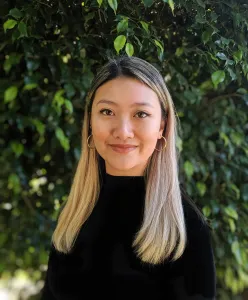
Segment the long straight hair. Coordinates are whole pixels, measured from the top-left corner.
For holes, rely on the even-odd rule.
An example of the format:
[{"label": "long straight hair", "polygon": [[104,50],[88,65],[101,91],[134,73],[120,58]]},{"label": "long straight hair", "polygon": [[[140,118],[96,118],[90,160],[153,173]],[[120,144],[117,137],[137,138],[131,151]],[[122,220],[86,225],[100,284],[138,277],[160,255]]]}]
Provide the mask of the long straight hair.
[{"label": "long straight hair", "polygon": [[[144,212],[142,224],[133,241],[133,247],[138,257],[144,262],[157,265],[167,259],[174,261],[181,257],[185,249],[187,241],[186,227],[179,181],[178,166],[179,153],[176,147],[176,141],[178,133],[178,125],[173,102],[163,78],[157,69],[151,64],[137,57],[120,56],[116,58],[109,58],[108,62],[98,71],[92,83],[86,99],[82,131],[82,149],[68,198],[59,216],[56,228],[52,237],[53,244],[58,251],[69,254],[75,242],[81,227],[90,215],[98,199],[100,192],[99,155],[95,149],[90,149],[87,145],[87,139],[91,132],[89,120],[93,101],[97,89],[106,82],[121,76],[137,79],[152,89],[157,95],[161,106],[162,118],[166,121],[163,135],[167,141],[166,149],[159,152],[155,150],[149,159],[144,173],[146,190]],[[160,139],[156,148],[164,147],[160,143]]]}]

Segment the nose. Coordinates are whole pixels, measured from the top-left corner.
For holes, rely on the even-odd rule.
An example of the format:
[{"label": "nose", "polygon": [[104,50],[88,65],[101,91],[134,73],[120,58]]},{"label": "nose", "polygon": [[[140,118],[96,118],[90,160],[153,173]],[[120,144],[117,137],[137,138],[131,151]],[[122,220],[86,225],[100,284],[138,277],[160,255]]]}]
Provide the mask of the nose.
[{"label": "nose", "polygon": [[124,119],[122,119],[113,124],[113,133],[114,138],[118,139],[125,140],[129,138],[133,138],[134,136],[133,128],[133,124],[129,121],[131,120]]}]

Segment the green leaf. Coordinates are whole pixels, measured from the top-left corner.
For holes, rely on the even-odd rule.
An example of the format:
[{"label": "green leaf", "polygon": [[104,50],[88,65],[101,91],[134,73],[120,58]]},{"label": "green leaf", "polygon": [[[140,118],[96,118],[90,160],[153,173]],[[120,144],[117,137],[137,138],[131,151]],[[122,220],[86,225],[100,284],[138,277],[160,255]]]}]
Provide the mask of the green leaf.
[{"label": "green leaf", "polygon": [[200,7],[198,7],[197,12],[195,19],[197,23],[202,23],[200,24],[206,23],[206,13],[204,8]]},{"label": "green leaf", "polygon": [[247,202],[248,202],[248,184],[246,183],[244,184],[242,184],[241,187],[241,191],[242,199]]},{"label": "green leaf", "polygon": [[227,58],[225,65],[225,66],[228,65],[233,65],[234,63],[234,61]]},{"label": "green leaf", "polygon": [[143,48],[143,46],[138,37],[134,35],[133,38],[134,36],[134,38],[137,42],[140,48],[139,48],[141,52]]},{"label": "green leaf", "polygon": [[174,16],[174,1],[172,0],[168,0],[168,3],[172,11],[172,12]]},{"label": "green leaf", "polygon": [[9,88],[5,90],[4,97],[4,101],[5,103],[12,102],[17,96],[18,92],[18,88],[15,86],[10,86]]},{"label": "green leaf", "polygon": [[157,47],[161,50],[161,53],[163,53],[164,49],[162,45],[158,40],[154,39],[154,42]]},{"label": "green leaf", "polygon": [[66,92],[67,97],[72,98],[76,93],[76,91],[74,87],[71,83],[68,83],[64,85],[64,88]]},{"label": "green leaf", "polygon": [[220,58],[222,60],[227,60],[227,58],[225,54],[223,53],[218,52],[216,55],[216,57]]},{"label": "green leaf", "polygon": [[10,29],[14,28],[17,23],[17,21],[12,19],[9,19],[4,23],[3,28],[4,28],[4,32],[5,32],[8,30],[6,29]]},{"label": "green leaf", "polygon": [[240,265],[241,263],[242,265],[242,260],[241,255],[239,242],[238,241],[234,241],[231,246],[232,253],[235,255],[236,259]]},{"label": "green leaf", "polygon": [[11,71],[12,66],[13,66],[20,63],[21,58],[23,55],[24,54],[19,54],[15,52],[13,52],[8,55],[8,56],[6,55],[4,63],[4,66],[3,66],[6,73],[9,73],[10,69]]},{"label": "green leaf", "polygon": [[204,215],[207,217],[209,217],[209,216],[211,213],[211,208],[207,205],[205,206],[204,206],[202,210]]},{"label": "green leaf", "polygon": [[6,233],[4,234],[5,233],[0,233],[0,246],[2,249],[8,239],[8,235]]},{"label": "green leaf", "polygon": [[211,58],[213,60],[217,62],[219,62],[219,61],[211,52],[207,52]]},{"label": "green leaf", "polygon": [[120,21],[117,26],[117,31],[118,33],[122,31],[125,31],[128,27],[128,20],[126,19],[124,19]]},{"label": "green leaf", "polygon": [[211,15],[211,21],[214,22],[217,20],[218,16],[215,12],[211,12],[210,17]]},{"label": "green leaf", "polygon": [[212,79],[211,81],[210,79],[205,81],[200,85],[200,89],[205,91],[210,90],[214,89],[213,88],[213,86]]},{"label": "green leaf", "polygon": [[24,148],[23,144],[15,142],[12,142],[11,144],[11,148],[14,153],[15,153],[16,157],[18,157],[24,152]]},{"label": "green leaf", "polygon": [[239,88],[237,91],[237,93],[243,94],[244,95],[248,94],[248,91],[244,88]]},{"label": "green leaf", "polygon": [[248,72],[248,64],[243,63],[242,65],[242,69],[245,76]]},{"label": "green leaf", "polygon": [[193,92],[189,90],[185,90],[183,93],[184,97],[192,104],[196,103],[197,99],[196,97],[198,96]]},{"label": "green leaf", "polygon": [[184,50],[184,48],[182,47],[180,47],[176,49],[176,51],[175,55],[178,57],[179,57],[183,54]]},{"label": "green leaf", "polygon": [[197,0],[198,5],[204,8],[205,10],[205,3],[201,0]]},{"label": "green leaf", "polygon": [[225,79],[225,72],[221,70],[217,70],[219,71],[215,71],[211,76],[212,81],[215,87],[217,87],[219,83],[223,82]]},{"label": "green leaf", "polygon": [[236,226],[234,220],[232,218],[228,218],[228,222],[231,230],[231,232],[235,232],[236,228]]},{"label": "green leaf", "polygon": [[115,13],[115,15],[117,10],[118,4],[117,0],[108,0],[108,3],[110,7],[114,10]]},{"label": "green leaf", "polygon": [[149,29],[148,28],[149,24],[143,21],[140,21],[141,24],[144,30],[148,33],[149,33]]},{"label": "green leaf", "polygon": [[216,146],[214,142],[210,140],[207,141],[209,151],[211,154],[215,154],[216,152]]},{"label": "green leaf", "polygon": [[117,36],[117,37],[114,42],[114,47],[118,54],[119,54],[119,52],[125,45],[126,41],[126,37],[124,35],[121,35]]},{"label": "green leaf", "polygon": [[187,177],[191,178],[194,172],[194,168],[192,163],[191,162],[187,160],[188,161],[185,161],[184,165],[184,169],[187,176]]},{"label": "green leaf", "polygon": [[235,74],[231,68],[227,68],[229,74],[232,80],[232,81],[237,79],[237,75]]},{"label": "green leaf", "polygon": [[182,139],[178,136],[177,135],[176,142],[176,146],[180,153],[181,151],[182,153],[183,147],[183,143]]},{"label": "green leaf", "polygon": [[[235,27],[237,27],[241,26],[242,19],[243,19],[241,15],[237,10],[235,14],[235,9],[232,16],[233,18],[233,23]],[[236,28],[237,31],[239,28]]]},{"label": "green leaf", "polygon": [[10,15],[15,18],[18,19],[20,19],[23,15],[21,11],[17,8],[14,8],[9,11],[9,15]]},{"label": "green leaf", "polygon": [[226,214],[230,217],[231,217],[236,220],[238,220],[238,215],[236,211],[236,209],[235,211],[232,207],[228,206],[229,207],[225,207],[224,210]]},{"label": "green leaf", "polygon": [[240,191],[237,186],[233,183],[232,182],[229,186],[236,194],[236,199],[239,199],[240,197]]},{"label": "green leaf", "polygon": [[64,89],[61,89],[57,91],[54,96],[54,101],[60,103],[62,105],[64,102],[64,98],[62,96],[64,93],[65,92]]},{"label": "green leaf", "polygon": [[12,65],[9,59],[5,59],[3,67],[6,74],[8,74],[12,66]]},{"label": "green leaf", "polygon": [[153,4],[153,0],[143,0],[144,5],[145,7],[149,7]]},{"label": "green leaf", "polygon": [[65,101],[64,102],[66,107],[70,114],[74,113],[73,112],[73,108],[72,104],[70,100],[65,99]]},{"label": "green leaf", "polygon": [[62,110],[61,109],[61,108],[65,101],[65,98],[62,96],[64,93],[65,92],[64,89],[61,89],[57,91],[54,96],[52,104],[52,107],[54,107],[58,115],[61,115]]},{"label": "green leaf", "polygon": [[[88,13],[85,17],[84,22],[85,26],[87,24],[89,20],[91,20],[95,18],[95,12],[90,12],[92,13]],[[58,34],[61,32],[59,31],[57,34]]]},{"label": "green leaf", "polygon": [[22,36],[27,37],[28,36],[27,31],[27,27],[25,23],[24,22],[20,22],[18,25],[18,29],[21,35],[19,36],[22,37]]},{"label": "green leaf", "polygon": [[231,132],[230,137],[233,143],[237,146],[241,146],[242,142],[245,142],[244,136],[241,133],[237,132]]},{"label": "green leaf", "polygon": [[233,53],[233,57],[236,63],[237,63],[242,60],[243,53],[242,50],[239,50]]},{"label": "green leaf", "polygon": [[227,146],[229,143],[229,139],[227,135],[223,132],[220,132],[220,135],[221,139],[225,140],[224,141],[224,145]]},{"label": "green leaf", "polygon": [[220,38],[222,44],[226,46],[228,46],[230,44],[231,40],[223,37],[221,37],[221,40]]},{"label": "green leaf", "polygon": [[59,127],[57,129],[56,127],[56,131],[55,133],[57,138],[60,142],[61,146],[63,147],[66,152],[70,149],[69,141],[67,137],[64,134],[63,130]]},{"label": "green leaf", "polygon": [[206,187],[205,183],[201,182],[197,182],[196,186],[200,194],[200,196],[203,196],[206,192]]},{"label": "green leaf", "polygon": [[103,1],[104,0],[97,0],[99,7],[100,7]]},{"label": "green leaf", "polygon": [[205,45],[210,39],[212,34],[209,30],[208,30],[207,30],[203,32],[202,35],[202,40]]},{"label": "green leaf", "polygon": [[126,43],[126,45],[125,50],[129,57],[133,55],[134,51],[134,48],[132,44],[130,43]]},{"label": "green leaf", "polygon": [[8,178],[8,189],[13,190],[15,194],[19,194],[19,193],[21,189],[20,179],[19,178],[17,174],[11,173]]},{"label": "green leaf", "polygon": [[29,71],[33,71],[37,70],[40,65],[40,61],[38,60],[33,60],[31,59],[26,61],[27,68]]},{"label": "green leaf", "polygon": [[31,90],[37,88],[38,84],[36,83],[28,83],[30,84],[26,84],[23,89],[24,90]]},{"label": "green leaf", "polygon": [[45,124],[43,124],[40,120],[36,119],[32,119],[31,121],[35,126],[40,135],[42,135],[43,137],[45,130]]}]

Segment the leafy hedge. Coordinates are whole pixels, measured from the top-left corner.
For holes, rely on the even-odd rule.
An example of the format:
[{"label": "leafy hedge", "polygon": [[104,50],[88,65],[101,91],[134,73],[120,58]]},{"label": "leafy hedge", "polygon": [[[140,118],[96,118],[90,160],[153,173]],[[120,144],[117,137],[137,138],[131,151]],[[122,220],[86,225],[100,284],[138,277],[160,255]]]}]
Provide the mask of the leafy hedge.
[{"label": "leafy hedge", "polygon": [[181,152],[180,169],[180,178],[188,192],[211,222],[213,229],[213,238],[218,280],[218,299],[236,299],[248,285],[248,249],[247,245],[248,189],[248,143],[247,139],[248,71],[248,4],[243,1],[225,0],[217,2],[210,0],[169,0],[159,1],[147,0],[119,1],[115,0],[81,1],[52,0],[18,1],[12,0],[1,3],[2,23],[0,35],[1,75],[0,90],[1,100],[1,161],[0,194],[1,198],[0,265],[1,274],[12,274],[18,269],[25,269],[35,281],[43,277],[51,235],[54,228],[59,208],[68,195],[73,173],[80,154],[80,134],[85,96],[95,73],[108,57],[120,54],[135,55],[147,60],[161,71],[173,97],[181,123],[181,138],[176,142]]}]

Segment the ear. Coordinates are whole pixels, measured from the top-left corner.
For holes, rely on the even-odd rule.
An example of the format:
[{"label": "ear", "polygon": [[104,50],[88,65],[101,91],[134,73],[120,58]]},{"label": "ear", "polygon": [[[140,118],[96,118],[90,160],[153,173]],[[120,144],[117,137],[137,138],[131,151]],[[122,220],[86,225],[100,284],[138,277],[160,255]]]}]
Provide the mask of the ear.
[{"label": "ear", "polygon": [[159,137],[160,139],[163,134],[163,132],[166,126],[167,120],[166,119],[162,119],[159,132]]}]

